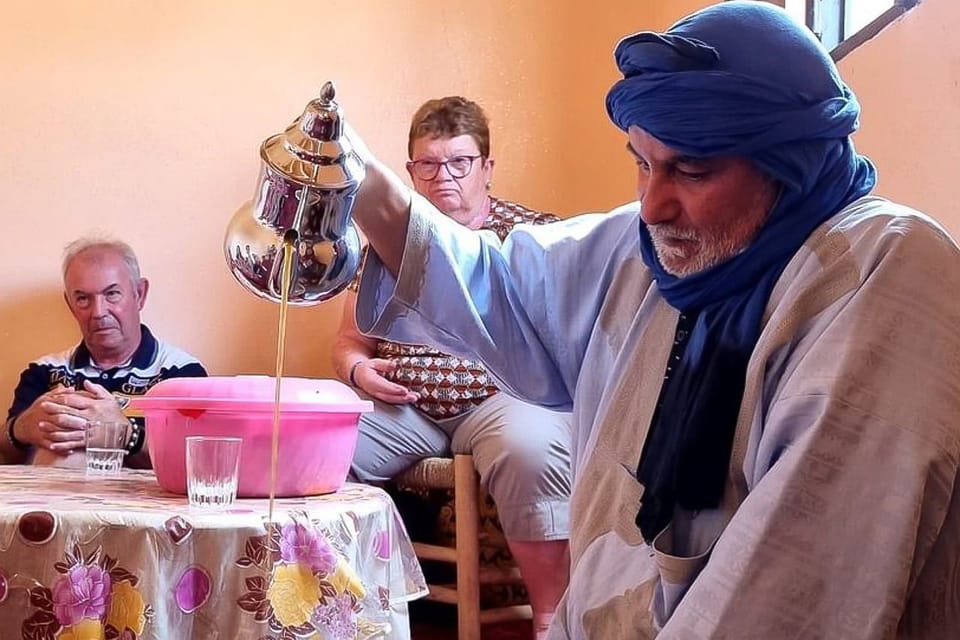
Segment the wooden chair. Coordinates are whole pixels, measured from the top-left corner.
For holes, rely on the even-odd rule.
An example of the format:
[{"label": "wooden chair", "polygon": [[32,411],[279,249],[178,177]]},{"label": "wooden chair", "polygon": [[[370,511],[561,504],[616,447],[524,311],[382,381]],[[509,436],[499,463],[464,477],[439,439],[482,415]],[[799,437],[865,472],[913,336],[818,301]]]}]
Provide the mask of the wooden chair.
[{"label": "wooden chair", "polygon": [[426,599],[457,605],[458,640],[481,640],[481,624],[521,619],[531,619],[532,611],[528,604],[481,609],[480,588],[482,584],[499,584],[520,582],[519,572],[514,566],[508,569],[492,568],[480,568],[479,502],[480,498],[479,478],[470,455],[456,455],[452,458],[427,458],[414,465],[395,479],[397,487],[417,490],[428,489],[452,489],[454,495],[455,547],[414,542],[415,551],[420,561],[437,561],[455,564],[456,570],[456,585],[428,584],[430,592]]}]

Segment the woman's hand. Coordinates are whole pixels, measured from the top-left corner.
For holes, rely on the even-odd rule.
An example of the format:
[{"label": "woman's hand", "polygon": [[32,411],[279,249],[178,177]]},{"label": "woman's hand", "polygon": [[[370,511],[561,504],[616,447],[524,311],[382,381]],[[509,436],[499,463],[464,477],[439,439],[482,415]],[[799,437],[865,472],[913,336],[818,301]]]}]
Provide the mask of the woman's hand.
[{"label": "woman's hand", "polygon": [[372,397],[390,404],[409,404],[417,401],[419,396],[405,387],[387,379],[386,376],[397,369],[397,363],[382,358],[370,358],[359,362],[353,367],[352,379],[356,386]]}]

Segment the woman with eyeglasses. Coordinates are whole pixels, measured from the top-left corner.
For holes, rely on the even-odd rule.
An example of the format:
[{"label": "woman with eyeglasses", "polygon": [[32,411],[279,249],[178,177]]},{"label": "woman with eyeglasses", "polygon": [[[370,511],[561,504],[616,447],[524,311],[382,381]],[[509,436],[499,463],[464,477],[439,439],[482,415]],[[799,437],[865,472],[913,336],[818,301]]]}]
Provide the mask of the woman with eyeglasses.
[{"label": "woman with eyeglasses", "polygon": [[[369,338],[358,331],[355,318],[355,292],[350,291],[344,307],[344,314],[333,354],[337,374],[375,402],[375,412],[361,416],[359,438],[351,472],[354,479],[364,482],[385,482],[424,457],[472,453],[482,483],[496,503],[504,534],[526,585],[534,615],[534,638],[543,637],[568,580],[568,537],[570,478],[570,416],[524,403],[499,390],[481,362],[444,353],[428,345],[401,344]],[[479,104],[455,95],[426,102],[413,116],[409,135],[407,168],[415,190],[450,218],[470,229],[494,231],[502,240],[516,224],[541,224],[556,221],[558,217],[490,196],[494,160],[490,156],[489,123]]]}]

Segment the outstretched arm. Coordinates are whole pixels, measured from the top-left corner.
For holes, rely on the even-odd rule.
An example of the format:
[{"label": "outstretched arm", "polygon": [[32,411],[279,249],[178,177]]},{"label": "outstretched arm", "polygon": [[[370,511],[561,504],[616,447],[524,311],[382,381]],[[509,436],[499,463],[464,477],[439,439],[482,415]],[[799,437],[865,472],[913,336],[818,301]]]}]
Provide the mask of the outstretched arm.
[{"label": "outstretched arm", "polygon": [[[630,205],[612,213],[596,216],[586,215],[548,225],[519,225],[503,242],[468,229],[439,212],[428,200],[409,191],[391,171],[371,157],[367,162],[368,171],[354,208],[355,218],[373,248],[366,258],[356,309],[356,325],[362,333],[411,344],[429,344],[451,354],[482,360],[503,388],[527,401],[558,410],[570,410],[585,351],[608,291],[625,260],[638,259],[636,207]],[[645,290],[650,280],[627,284]]]},{"label": "outstretched arm", "polygon": [[409,220],[409,210],[411,198],[410,190],[397,175],[376,158],[353,128],[346,124],[345,133],[351,141],[354,148],[365,163],[366,173],[352,210],[352,217],[366,236],[371,247],[391,273],[395,274],[399,271]]}]

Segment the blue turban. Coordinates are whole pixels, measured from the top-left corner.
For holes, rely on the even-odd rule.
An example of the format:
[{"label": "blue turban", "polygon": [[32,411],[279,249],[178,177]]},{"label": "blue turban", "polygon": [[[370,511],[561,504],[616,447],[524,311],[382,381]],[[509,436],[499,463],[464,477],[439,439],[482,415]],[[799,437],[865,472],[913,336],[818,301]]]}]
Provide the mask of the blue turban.
[{"label": "blue turban", "polygon": [[676,505],[692,510],[718,507],[723,493],[748,362],[760,333],[763,313],[771,290],[788,262],[815,229],[849,203],[870,192],[876,181],[876,170],[868,159],[856,153],[849,137],[858,127],[859,105],[850,89],[842,82],[829,55],[811,33],[781,9],[764,2],[734,1],[711,6],[679,21],[665,33],[643,32],[622,39],[614,50],[617,64],[624,77],[610,89],[605,103],[612,122],[625,131],[636,125],[678,153],[695,157],[742,156],[779,183],[781,195],[748,249],[718,265],[688,277],[674,277],[661,267],[645,224],[640,226],[641,252],[667,302],[696,320],[680,363],[664,386],[637,474],[646,489],[637,522],[646,540],[651,540],[670,520]]}]

